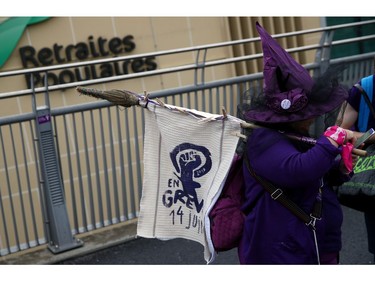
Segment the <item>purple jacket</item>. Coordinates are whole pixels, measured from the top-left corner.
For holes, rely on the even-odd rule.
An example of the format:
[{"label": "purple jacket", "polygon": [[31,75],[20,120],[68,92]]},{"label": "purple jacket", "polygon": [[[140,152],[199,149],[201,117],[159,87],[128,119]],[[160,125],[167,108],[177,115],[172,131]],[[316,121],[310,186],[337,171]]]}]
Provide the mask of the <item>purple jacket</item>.
[{"label": "purple jacket", "polygon": [[[320,253],[338,253],[341,249],[341,228],[343,217],[341,207],[331,185],[339,184],[349,179],[338,171],[338,163],[337,157],[342,150],[333,146],[324,135],[318,139],[316,145],[304,152],[298,150],[289,138],[279,132],[267,129],[256,129],[249,138],[247,145],[247,153],[250,164],[258,175],[271,182],[277,187],[282,188],[286,195],[310,215],[323,178],[322,200],[323,204],[322,217],[316,224],[317,241]],[[317,257],[313,231],[303,222],[278,202],[273,200],[270,195],[249,173],[245,164],[244,170],[246,185],[244,210],[251,210],[246,218],[243,237],[238,249],[240,262],[244,264],[317,264]]]}]

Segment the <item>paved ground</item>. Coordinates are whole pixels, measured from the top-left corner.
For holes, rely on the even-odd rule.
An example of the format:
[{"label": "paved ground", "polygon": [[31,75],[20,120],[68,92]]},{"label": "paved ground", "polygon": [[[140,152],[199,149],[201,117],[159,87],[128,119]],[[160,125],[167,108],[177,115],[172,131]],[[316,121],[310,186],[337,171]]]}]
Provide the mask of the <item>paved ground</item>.
[{"label": "paved ground", "polygon": [[[241,280],[246,276],[251,280],[314,281],[318,279],[327,280],[353,281],[357,279],[363,281],[374,280],[375,272],[373,257],[367,252],[367,241],[363,215],[358,212],[344,207],[343,244],[341,255],[341,266],[324,266],[320,267],[310,266],[275,266],[238,266],[236,250],[220,253],[212,266],[205,266],[206,262],[203,257],[203,247],[199,243],[183,239],[177,239],[166,241],[141,238],[133,240],[136,232],[136,222],[131,222],[114,227],[86,237],[81,237],[85,246],[54,255],[45,247],[18,255],[0,258],[0,275],[8,279],[27,280],[36,276],[41,281],[48,281],[52,278],[62,280],[113,280],[127,278],[139,280],[170,280],[189,281],[193,279],[204,280]],[[43,265],[47,264],[53,266],[41,267],[30,266],[21,268],[7,265]]]},{"label": "paved ground", "polygon": [[[205,265],[206,263],[203,257],[203,246],[196,242],[184,239],[175,239],[166,241],[162,241],[157,239],[148,239],[142,238],[134,239],[136,231],[136,219],[113,227],[104,229],[94,234],[80,237],[84,242],[84,246],[72,250],[57,254],[53,254],[44,246],[28,251],[23,251],[18,254],[0,257],[0,265],[41,265],[45,264],[64,265]],[[341,254],[341,265],[370,265],[374,264],[373,256],[367,251],[367,240],[363,214],[354,210],[343,207],[344,214],[343,235],[343,248]],[[213,264],[216,265],[239,265],[236,250],[229,251],[220,253]],[[365,268],[361,267],[361,273],[365,270],[372,270],[371,277],[375,276],[375,267],[369,266]]]},{"label": "paved ground", "polygon": [[[183,239],[175,239],[167,241],[161,241],[157,239],[152,239],[138,238],[138,239],[126,242],[94,253],[79,257],[68,259],[60,262],[57,264],[102,264],[107,265],[111,264],[136,265],[202,265],[206,263],[203,257],[203,246],[196,242]],[[346,265],[369,265],[374,263],[373,257],[367,250],[367,241],[365,228],[363,214],[354,210],[343,207],[344,213],[343,238],[343,248],[341,254],[341,264]],[[236,250],[220,253],[213,264],[230,265],[234,265],[238,264],[238,260]]]}]

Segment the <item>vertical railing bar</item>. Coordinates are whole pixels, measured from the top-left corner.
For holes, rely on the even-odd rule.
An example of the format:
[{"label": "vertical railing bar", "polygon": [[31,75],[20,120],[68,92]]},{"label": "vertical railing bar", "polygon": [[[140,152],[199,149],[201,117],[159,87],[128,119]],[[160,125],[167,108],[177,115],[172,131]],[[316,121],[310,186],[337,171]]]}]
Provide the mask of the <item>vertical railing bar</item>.
[{"label": "vertical railing bar", "polygon": [[362,63],[360,62],[358,63],[359,67],[359,73],[360,77],[364,77],[364,69],[362,67]]},{"label": "vertical railing bar", "polygon": [[46,241],[50,241],[50,237],[47,225],[48,225],[49,221],[48,220],[46,208],[45,204],[44,193],[42,185],[43,185],[41,178],[41,173],[39,165],[38,150],[36,146],[37,144],[36,145],[37,140],[35,136],[35,132],[33,126],[33,122],[30,120],[29,122],[31,130],[32,138],[34,140],[33,145],[34,157],[36,164],[37,178],[37,182],[39,183],[38,187],[38,191],[39,199],[41,204],[41,208],[43,221],[43,226],[44,234],[46,237]]},{"label": "vertical railing bar", "polygon": [[205,82],[205,69],[206,71],[205,65],[207,53],[208,49],[206,48],[205,47],[204,52],[202,64],[203,65],[201,71],[201,84],[204,84]]},{"label": "vertical railing bar", "polygon": [[[232,102],[233,97],[236,93],[235,91],[234,93],[231,85],[227,85],[222,87],[225,93],[225,95],[227,95],[232,98],[229,98],[229,104],[230,112],[235,116],[237,116],[236,106],[234,106],[233,100]],[[237,101],[239,101],[239,94],[237,93]],[[226,99],[227,101],[228,99],[228,98]]]},{"label": "vertical railing bar", "polygon": [[[12,142],[13,152],[14,161],[15,165],[15,169],[17,178],[18,189],[20,202],[21,210],[21,216],[25,238],[26,240],[27,248],[30,248],[29,240],[28,229],[26,221],[25,207],[23,197],[22,186],[20,178],[19,167],[18,161],[17,158],[17,153],[15,148],[15,144],[16,143]],[[11,125],[9,125],[10,135],[12,140],[16,139],[14,137],[13,130]],[[21,249],[21,245],[19,245],[20,250]]]},{"label": "vertical railing bar", "polygon": [[354,65],[355,64],[350,65],[347,71],[347,75],[346,79],[347,78],[346,80],[351,82],[348,83],[352,84],[353,78],[353,73],[352,75],[353,71]]},{"label": "vertical railing bar", "polygon": [[[136,139],[135,140],[135,153],[136,163],[142,163],[142,161],[140,157],[140,144],[139,146],[140,141],[137,139],[139,138],[138,127],[137,122],[134,127],[134,135],[138,138]],[[138,182],[138,190],[141,190],[137,193],[141,195],[141,191],[142,187],[140,183],[142,182],[142,178],[141,171],[140,169],[136,169]],[[133,111],[134,120],[136,120],[136,111],[137,109],[133,107],[132,109]],[[133,203],[134,207],[134,211],[135,209],[135,202]],[[135,199],[133,193],[133,198]],[[136,212],[134,212],[135,214],[136,217]],[[135,201],[134,199],[133,201]],[[134,191],[134,188],[133,189]]]},{"label": "vertical railing bar", "polygon": [[[34,235],[37,239],[38,237],[37,224],[36,225],[35,212],[34,203],[32,197],[32,193],[30,179],[30,175],[28,166],[27,162],[25,145],[23,141],[22,143],[22,147],[23,155],[25,166],[26,177],[28,193],[29,193],[29,201],[31,212],[32,224],[34,232]],[[21,139],[24,139],[24,135],[21,124],[19,124],[20,130]]]},{"label": "vertical railing bar", "polygon": [[373,73],[373,71],[371,69],[370,61],[366,61],[368,60],[364,61],[365,67],[365,73]]},{"label": "vertical railing bar", "polygon": [[[146,114],[144,110],[141,110],[142,123],[141,127],[142,137],[142,145],[143,143],[142,150],[144,146],[144,142],[143,142],[145,134],[145,114]],[[138,193],[140,197],[142,193],[143,180],[142,177],[139,181],[138,186]],[[137,162],[137,164],[136,169],[140,171],[138,172],[141,173],[142,169],[143,158],[141,163],[141,161]],[[143,156],[143,151],[141,151],[140,152]],[[129,216],[128,217],[129,219]]]},{"label": "vertical railing bar", "polygon": [[366,63],[364,60],[362,63],[361,61],[361,68],[363,73],[362,73],[361,77],[363,77],[367,76],[366,73],[366,65],[365,67]]},{"label": "vertical railing bar", "polygon": [[237,86],[235,90],[237,93],[237,97],[241,96],[241,93],[244,92],[244,89],[241,89],[241,85],[237,84],[236,86]]},{"label": "vertical railing bar", "polygon": [[354,65],[354,64],[350,66],[349,67],[347,71],[347,79],[348,81],[352,81],[353,77],[352,76],[352,72]]},{"label": "vertical railing bar", "polygon": [[186,105],[184,101],[183,94],[184,93],[179,93],[177,94],[179,102],[179,103],[181,106],[182,107],[186,107]]},{"label": "vertical railing bar", "polygon": [[182,98],[182,94],[180,93],[176,93],[176,98],[180,101],[179,105],[180,103],[180,106],[184,107],[185,103],[184,104],[184,99]]},{"label": "vertical railing bar", "polygon": [[215,108],[213,105],[214,97],[214,88],[211,88],[207,89],[208,93],[204,95],[205,97],[206,107],[202,110],[213,114],[219,114],[220,114],[221,110],[220,111],[219,113],[218,113],[217,108],[217,104]]},{"label": "vertical railing bar", "polygon": [[198,49],[197,52],[195,62],[196,67],[194,69],[194,85],[198,85],[198,79],[199,63],[199,59],[200,51],[202,50]]},{"label": "vertical railing bar", "polygon": [[197,90],[195,91],[194,92],[193,104],[195,105],[196,109],[198,109],[199,99],[198,91]]},{"label": "vertical railing bar", "polygon": [[242,100],[241,97],[241,93],[236,91],[234,92],[233,93],[232,89],[230,85],[228,86],[226,86],[225,89],[226,92],[230,92],[227,94],[230,96],[237,95],[237,104],[231,103],[230,101],[231,107],[233,109],[231,109],[234,116],[237,116],[237,108],[238,102],[239,104]]},{"label": "vertical railing bar", "polygon": [[[114,198],[115,207],[114,205],[116,217],[119,220],[112,223],[116,223],[120,220],[119,205],[118,187],[117,183],[116,166],[115,156],[114,147],[113,130],[112,126],[112,122],[111,111],[112,107],[108,107],[107,109],[108,121],[109,134],[110,148],[111,156],[112,174],[113,180],[112,178],[113,184]],[[119,109],[115,107],[113,107],[117,110]]]},{"label": "vertical railing bar", "polygon": [[[77,168],[76,170],[78,178],[79,193],[80,195],[81,210],[82,226],[85,233],[87,230],[87,225],[86,212],[84,196],[83,187],[82,172],[81,168],[80,153],[78,142],[77,132],[76,115],[72,113],[72,117],[74,136],[74,141],[76,156],[76,160]],[[77,231],[79,231],[79,228],[77,228]]]},{"label": "vertical railing bar", "polygon": [[191,108],[191,96],[189,91],[187,94],[186,92],[187,98],[187,107],[190,108]]},{"label": "vertical railing bar", "polygon": [[183,99],[183,94],[181,93],[178,94],[179,104],[182,106],[180,107],[185,107],[185,105]]},{"label": "vertical railing bar", "polygon": [[[98,160],[97,145],[95,131],[96,125],[95,127],[94,121],[93,110],[90,110],[91,127],[93,144],[94,160],[96,175],[96,179],[97,195],[99,208],[98,213],[99,211],[99,219],[100,219],[99,223],[99,227],[100,227],[104,226],[104,222],[103,205],[101,193],[101,186],[99,169]],[[95,226],[96,228],[96,223]]]},{"label": "vertical railing bar", "polygon": [[362,67],[361,67],[363,70],[363,76],[360,77],[365,77],[365,76],[367,72],[367,62],[366,61],[362,61],[361,63]]},{"label": "vertical railing bar", "polygon": [[[116,111],[117,120],[118,140],[119,145],[120,163],[120,168],[121,186],[122,194],[123,214],[126,221],[128,217],[127,212],[127,204],[126,187],[125,176],[124,155],[122,139],[122,135],[120,123],[121,118],[120,117],[120,109]],[[124,118],[125,122],[129,121]],[[129,141],[130,140],[126,141],[129,142]]]},{"label": "vertical railing bar", "polygon": [[220,104],[219,109],[221,113],[222,111],[222,106],[224,106],[227,113],[230,113],[230,108],[228,108],[227,98],[226,95],[225,90],[225,86],[217,87],[217,94],[219,101],[218,103]]},{"label": "vertical railing bar", "polygon": [[228,95],[226,90],[226,86],[224,85],[219,88],[219,92],[223,95],[223,99],[222,99],[225,105],[225,109],[227,110],[228,114],[233,114],[233,109],[231,107],[230,101],[228,104]]},{"label": "vertical railing bar", "polygon": [[[3,154],[4,162],[4,166],[6,177],[7,186],[9,195],[9,199],[10,203],[11,211],[13,222],[13,229],[15,234],[15,238],[18,249],[16,250],[19,250],[19,245],[20,245],[17,227],[17,220],[15,214],[15,209],[13,201],[12,192],[10,187],[10,183],[8,167],[7,160],[6,156],[5,149],[4,145],[2,145]],[[3,135],[0,126],[0,138],[2,143],[4,144]]]},{"label": "vertical railing bar", "polygon": [[360,71],[360,75],[361,79],[363,77],[365,77],[365,69],[363,63],[364,62],[360,62],[359,64],[360,68],[359,66]]},{"label": "vertical railing bar", "polygon": [[229,90],[229,96],[231,96],[231,97],[235,95],[237,96],[237,104],[234,104],[233,100],[231,98],[232,110],[234,116],[238,116],[237,107],[238,103],[241,103],[242,99],[240,94],[233,90],[233,86],[234,87],[238,85],[234,85],[232,84],[228,86]]},{"label": "vertical railing bar", "polygon": [[106,148],[104,136],[103,119],[102,109],[99,109],[100,129],[101,134],[102,150],[103,161],[104,167],[105,187],[106,194],[107,212],[108,220],[111,224],[112,222],[112,216],[110,200],[110,192],[109,188],[110,188],[108,176],[107,172],[108,170],[107,163]]},{"label": "vertical railing bar", "polygon": [[145,134],[145,115],[144,110],[141,110],[141,114],[142,128],[141,127],[142,136],[146,135]]},{"label": "vertical railing bar", "polygon": [[[219,92],[220,87],[215,87],[216,92],[215,96],[216,104],[216,111],[220,114],[222,113],[222,109],[221,111],[222,106],[226,107],[225,103],[222,103],[220,100],[220,90]],[[228,109],[226,108],[225,108],[226,110]]]},{"label": "vertical railing bar", "polygon": [[212,103],[214,103],[213,100],[217,101],[217,98],[219,98],[219,102],[215,102],[216,104],[216,113],[218,114],[222,114],[222,109],[221,109],[223,105],[223,103],[221,103],[220,98],[219,89],[218,91],[219,87],[217,86],[213,88],[212,93],[213,93],[212,97]]},{"label": "vertical railing bar", "polygon": [[353,83],[355,79],[355,64],[352,64],[350,68],[349,74],[351,83],[349,84],[353,84]]},{"label": "vertical railing bar", "polygon": [[[223,85],[222,88],[222,92],[224,97],[224,101],[225,101],[228,113],[234,115],[232,116],[236,116],[233,108],[232,101],[233,97],[233,93],[230,92],[230,89],[228,94],[228,87],[227,85]],[[238,101],[238,96],[237,99]]]},{"label": "vertical railing bar", "polygon": [[354,64],[353,65],[353,69],[351,77],[351,79],[353,82],[354,83],[355,83],[354,81],[356,80],[356,71],[358,71],[357,68],[358,62]]},{"label": "vertical railing bar", "polygon": [[[78,220],[76,210],[77,210],[75,194],[75,189],[73,173],[72,169],[72,165],[68,165],[69,177],[71,189],[71,197],[73,209],[73,215],[74,229],[78,230],[79,228]],[[67,123],[66,118],[68,117],[65,115],[63,115],[63,120],[65,136],[66,150],[67,157],[68,159],[68,163],[72,163],[70,147],[69,146],[69,141]]]},{"label": "vertical railing bar", "polygon": [[92,187],[91,172],[87,143],[87,137],[85,119],[84,113],[85,112],[81,111],[81,116],[83,135],[83,141],[85,145],[86,143],[85,156],[87,171],[87,177],[89,198],[90,211],[91,223],[94,229],[95,227],[95,222],[96,222],[93,199]]},{"label": "vertical railing bar", "polygon": [[370,65],[368,61],[366,61],[364,62],[365,66],[365,73],[371,73],[371,70]]},{"label": "vertical railing bar", "polygon": [[[360,73],[360,70],[359,63],[356,63],[355,68],[356,71],[353,73]],[[353,80],[358,80],[355,76],[354,74],[353,77],[354,75]]]},{"label": "vertical railing bar", "polygon": [[224,107],[228,114],[231,114],[232,111],[231,110],[230,105],[228,105],[227,96],[225,89],[225,87],[224,85],[220,87],[217,87],[217,94],[219,98],[219,101],[221,100],[222,101],[221,104],[218,102],[220,105],[220,113],[221,111],[221,106],[225,106]]},{"label": "vertical railing bar", "polygon": [[[126,118],[126,124],[125,129],[126,127],[127,143],[128,163],[128,167],[129,175],[133,175],[132,163],[131,144],[130,133],[129,122],[130,118]],[[130,205],[130,209],[129,218],[133,218],[133,214],[135,213],[135,205],[134,200],[135,202],[134,193],[134,181],[133,176],[129,176],[129,182],[130,198],[133,200],[130,200],[131,204]],[[126,114],[128,117],[129,111],[127,109]],[[141,189],[139,189],[139,192],[141,192]],[[136,139],[135,142],[137,142]],[[137,163],[142,163],[140,162],[139,162]]]},{"label": "vertical railing bar", "polygon": [[[214,112],[213,111],[213,105],[212,107],[213,101],[212,103],[213,97],[213,92],[211,87],[209,90],[208,88],[208,112],[212,113],[216,113]],[[204,107],[203,111],[207,111],[206,107],[205,109]],[[204,96],[204,100],[206,100],[205,94]]]},{"label": "vertical railing bar", "polygon": [[[2,200],[1,187],[0,189],[0,209],[2,214],[2,218],[4,229],[5,237],[8,253],[10,253],[10,243],[8,234],[8,230],[5,215],[5,211],[3,207]],[[2,148],[3,153],[5,150],[5,149],[2,137],[1,130],[1,125],[0,128],[0,133]],[[0,257],[1,255],[1,250],[0,252]],[[3,156],[4,158],[4,155]]]},{"label": "vertical railing bar", "polygon": [[207,90],[203,89],[201,91],[201,96],[200,94],[202,103],[202,108],[199,110],[205,111],[206,106],[205,95],[205,91]]},{"label": "vertical railing bar", "polygon": [[181,101],[178,97],[178,95],[174,94],[172,95],[173,99],[172,102],[173,100],[173,104],[180,106],[181,106]]},{"label": "vertical railing bar", "polygon": [[241,86],[238,84],[235,85],[234,84],[232,88],[234,92],[235,91],[237,96],[239,97],[240,102],[244,103],[245,101],[243,100],[243,96],[244,92],[248,89],[244,90],[246,89],[241,89]]},{"label": "vertical railing bar", "polygon": [[348,68],[344,69],[343,74],[342,72],[343,81],[348,81],[349,79],[349,73],[350,67],[346,67]]},{"label": "vertical railing bar", "polygon": [[[7,247],[7,252],[10,253],[11,251],[10,247],[10,243],[8,234],[8,230],[6,221],[5,212],[2,202],[2,198],[1,187],[0,188],[0,209],[3,225],[4,227],[5,239]],[[0,247],[0,257],[1,255],[2,257],[1,252],[2,249]]]}]

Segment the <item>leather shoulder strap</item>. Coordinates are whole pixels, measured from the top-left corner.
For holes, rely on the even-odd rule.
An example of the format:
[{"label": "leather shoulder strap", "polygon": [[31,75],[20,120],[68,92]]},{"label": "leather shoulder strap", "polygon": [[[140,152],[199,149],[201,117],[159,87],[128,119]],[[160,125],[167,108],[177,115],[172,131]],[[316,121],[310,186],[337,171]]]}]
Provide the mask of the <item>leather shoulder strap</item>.
[{"label": "leather shoulder strap", "polygon": [[247,153],[245,153],[243,157],[246,165],[250,173],[265,189],[265,190],[269,192],[272,198],[273,199],[280,202],[283,206],[287,208],[295,215],[308,225],[315,227],[312,223],[312,217],[305,212],[291,200],[286,196],[280,188],[276,188],[273,184],[258,176],[252,168],[249,162],[247,155]]}]

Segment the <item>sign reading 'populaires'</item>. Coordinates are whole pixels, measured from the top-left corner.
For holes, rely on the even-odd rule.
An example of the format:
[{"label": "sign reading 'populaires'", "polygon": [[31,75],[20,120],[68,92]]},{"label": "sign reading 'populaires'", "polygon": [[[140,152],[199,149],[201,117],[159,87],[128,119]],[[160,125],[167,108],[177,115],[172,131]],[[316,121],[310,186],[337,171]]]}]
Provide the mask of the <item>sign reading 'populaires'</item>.
[{"label": "sign reading 'populaires'", "polygon": [[[144,150],[144,166],[143,187],[137,231],[138,236],[149,238],[157,238],[165,240],[176,238],[183,238],[196,241],[204,246],[204,257],[207,262],[212,261],[215,255],[210,237],[210,232],[208,214],[219,194],[231,164],[238,141],[237,133],[241,132],[240,125],[241,120],[229,115],[225,119],[217,120],[219,116],[202,112],[184,109],[185,113],[181,113],[181,110],[173,110],[173,106],[167,105],[163,107],[149,103],[146,113],[146,120]],[[201,122],[208,119],[212,121]]]}]

